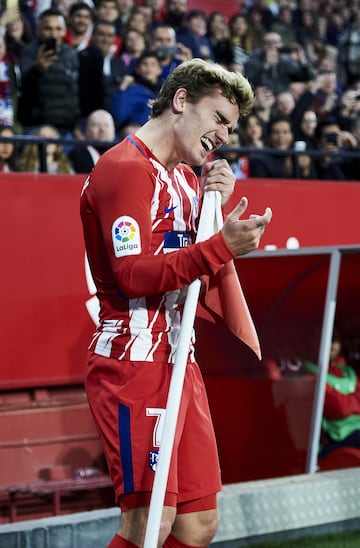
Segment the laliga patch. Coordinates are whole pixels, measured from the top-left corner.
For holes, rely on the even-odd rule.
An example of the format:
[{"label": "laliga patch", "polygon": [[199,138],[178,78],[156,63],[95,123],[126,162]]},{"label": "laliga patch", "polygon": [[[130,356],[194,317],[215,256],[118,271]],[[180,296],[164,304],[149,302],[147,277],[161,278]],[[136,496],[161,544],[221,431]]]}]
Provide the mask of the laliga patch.
[{"label": "laliga patch", "polygon": [[133,218],[126,216],[122,216],[115,220],[112,226],[112,239],[115,257],[119,258],[126,256],[140,254],[141,250],[140,232],[138,224]]},{"label": "laliga patch", "polygon": [[175,251],[181,248],[187,247],[188,245],[192,243],[190,233],[183,231],[167,231],[164,235],[164,250],[163,248],[164,253]]}]

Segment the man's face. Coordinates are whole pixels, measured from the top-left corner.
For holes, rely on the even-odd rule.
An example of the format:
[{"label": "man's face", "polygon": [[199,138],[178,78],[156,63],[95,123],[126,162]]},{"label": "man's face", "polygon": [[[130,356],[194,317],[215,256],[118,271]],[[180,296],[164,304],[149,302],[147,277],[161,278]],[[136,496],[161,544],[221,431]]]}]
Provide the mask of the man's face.
[{"label": "man's face", "polygon": [[164,27],[165,28],[158,27],[160,28],[155,29],[152,38],[152,45],[153,49],[157,49],[160,45],[175,46],[176,44],[176,38],[175,33],[170,28]]},{"label": "man's face", "polygon": [[114,41],[115,35],[115,30],[112,26],[104,24],[98,24],[93,34],[93,43],[100,49],[104,56],[105,56],[109,53]]},{"label": "man's face", "polygon": [[114,126],[112,119],[110,114],[103,112],[97,112],[90,115],[86,128],[86,138],[90,140],[113,141],[115,137]]},{"label": "man's face", "polygon": [[60,46],[63,41],[65,35],[66,29],[64,17],[55,15],[51,15],[49,16],[45,16],[43,20],[39,22],[38,31],[38,36],[41,38],[45,38],[53,36],[56,40],[57,46]]},{"label": "man's face", "polygon": [[229,132],[238,126],[239,110],[237,104],[232,103],[219,92],[215,92],[211,95],[205,96],[196,104],[191,103],[186,100],[186,91],[185,94],[185,100],[181,98],[181,93],[176,104],[181,111],[181,116],[179,116],[174,128],[176,137],[175,140],[176,154],[184,161],[192,165],[202,165],[206,160],[207,156],[217,148],[227,143],[229,138]]},{"label": "man's face", "polygon": [[69,23],[69,27],[76,33],[80,35],[85,34],[88,29],[92,21],[91,15],[89,11],[85,9],[78,9],[70,18]]}]

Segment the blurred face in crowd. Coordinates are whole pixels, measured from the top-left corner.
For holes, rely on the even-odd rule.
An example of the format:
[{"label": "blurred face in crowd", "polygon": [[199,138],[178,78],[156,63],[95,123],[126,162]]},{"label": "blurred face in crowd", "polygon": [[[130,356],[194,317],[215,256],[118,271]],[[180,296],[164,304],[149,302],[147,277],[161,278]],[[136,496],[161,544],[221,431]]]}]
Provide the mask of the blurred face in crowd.
[{"label": "blurred face in crowd", "polygon": [[281,92],[283,93],[279,93],[276,99],[277,110],[282,114],[288,116],[290,115],[293,110],[295,106],[295,102],[294,98],[290,92]]},{"label": "blurred face in crowd", "polygon": [[170,27],[159,27],[155,28],[152,34],[152,38],[151,43],[154,50],[161,45],[174,46],[176,45],[176,37],[174,29]]},{"label": "blurred face in crowd", "polygon": [[113,141],[115,138],[115,131],[114,122],[112,117],[110,113],[104,110],[99,110],[92,113],[89,117],[86,126],[86,138],[90,140],[109,141]]},{"label": "blurred face in crowd", "polygon": [[301,124],[301,128],[304,134],[310,137],[314,136],[315,131],[317,124],[317,117],[314,111],[310,110],[306,111],[305,110],[302,120]]},{"label": "blurred face in crowd", "polygon": [[[59,138],[59,132],[54,128],[50,126],[42,126],[36,133],[38,136],[46,138]],[[50,143],[46,145],[46,151],[48,155],[52,155],[56,152],[57,144],[55,143]]]},{"label": "blurred face in crowd", "polygon": [[272,147],[280,150],[286,150],[290,148],[293,140],[293,136],[291,128],[290,123],[284,120],[274,122],[271,128],[270,138],[270,142]]},{"label": "blurred face in crowd", "polygon": [[24,31],[24,23],[21,17],[20,17],[13,19],[7,23],[6,27],[9,35],[17,39],[21,39],[22,36]]},{"label": "blurred face in crowd", "polygon": [[136,55],[140,55],[144,51],[146,47],[146,43],[145,38],[143,34],[135,30],[128,30],[124,36],[124,45],[127,53]]},{"label": "blurred face in crowd", "polygon": [[95,28],[92,37],[92,41],[96,47],[98,47],[104,56],[104,57],[108,55],[113,45],[115,36],[115,29],[112,24],[98,23]]},{"label": "blurred face in crowd", "polygon": [[339,339],[334,339],[331,344],[330,351],[330,361],[335,361],[341,354],[341,343]]},{"label": "blurred face in crowd", "polygon": [[141,60],[141,61],[136,68],[136,73],[152,83],[156,83],[161,75],[162,69],[158,59],[155,55],[151,55],[153,56],[148,56]]},{"label": "blurred face in crowd", "polygon": [[57,45],[60,46],[65,36],[66,28],[65,20],[63,16],[49,15],[40,20],[38,26],[38,35],[40,38],[55,37]]},{"label": "blurred face in crowd", "polygon": [[69,18],[68,25],[75,34],[82,35],[86,33],[92,23],[92,19],[90,11],[86,9],[79,9],[73,13]]},{"label": "blurred face in crowd", "polygon": [[100,5],[96,9],[97,19],[106,21],[113,22],[119,17],[119,11],[117,5],[116,0],[103,0]]},{"label": "blurred face in crowd", "polygon": [[231,33],[233,36],[237,36],[239,37],[244,36],[248,29],[248,25],[247,21],[245,17],[241,15],[236,15],[231,21]]},{"label": "blurred face in crowd", "polygon": [[[1,161],[5,161],[9,159],[12,155],[14,150],[14,144],[9,142],[9,143],[2,142],[2,144],[0,141],[0,159]],[[1,135],[5,137],[11,137],[15,134],[11,128],[3,128],[1,131]]]},{"label": "blurred face in crowd", "polygon": [[141,11],[137,11],[137,12],[132,14],[127,23],[127,28],[136,30],[145,34],[147,31],[148,22],[145,16]]},{"label": "blurred face in crowd", "polygon": [[118,10],[120,16],[129,14],[134,7],[135,3],[135,1],[133,0],[117,0]]},{"label": "blurred face in crowd", "polygon": [[259,140],[263,139],[263,127],[260,120],[255,116],[250,114],[247,119],[246,122],[246,128],[245,130],[248,137],[251,142],[255,142]]}]

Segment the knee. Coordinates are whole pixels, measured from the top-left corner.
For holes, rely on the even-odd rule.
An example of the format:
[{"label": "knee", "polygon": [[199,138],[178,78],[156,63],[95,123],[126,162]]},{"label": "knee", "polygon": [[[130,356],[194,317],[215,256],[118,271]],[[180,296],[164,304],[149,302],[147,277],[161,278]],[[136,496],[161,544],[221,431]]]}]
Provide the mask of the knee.
[{"label": "knee", "polygon": [[184,514],[178,514],[174,523],[172,530],[172,534],[186,545],[186,544],[191,546],[195,544],[199,546],[204,546],[210,544],[217,531],[219,523],[219,516],[217,510],[213,510]]},{"label": "knee", "polygon": [[165,541],[168,537],[170,535],[175,517],[175,509],[173,509],[169,512],[166,512],[167,508],[165,508],[162,516],[160,525],[159,534],[159,541],[158,545],[162,547]]},{"label": "knee", "polygon": [[217,512],[212,512],[207,515],[205,519],[202,523],[200,521],[202,532],[202,536],[203,540],[202,541],[205,545],[209,544],[215,536],[219,525],[219,516]]}]

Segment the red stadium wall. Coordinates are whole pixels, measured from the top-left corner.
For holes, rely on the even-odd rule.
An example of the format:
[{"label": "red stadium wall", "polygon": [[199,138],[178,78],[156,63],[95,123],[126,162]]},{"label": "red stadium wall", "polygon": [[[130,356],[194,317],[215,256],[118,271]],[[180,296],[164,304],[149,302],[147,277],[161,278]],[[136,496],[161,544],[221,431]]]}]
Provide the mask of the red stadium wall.
[{"label": "red stadium wall", "polygon": [[[10,481],[27,481],[37,478],[46,466],[89,466],[102,453],[87,410],[81,385],[83,378],[87,344],[94,329],[87,307],[93,296],[85,277],[85,255],[79,213],[79,197],[84,177],[22,174],[0,174],[0,216],[2,263],[0,274],[1,301],[0,338],[2,361],[0,372],[0,421],[4,425],[0,442],[0,485]],[[279,381],[270,377],[249,352],[222,327],[212,325],[200,310],[196,322],[198,337],[198,360],[204,373],[218,439],[224,483],[304,472],[314,385],[313,381],[295,382],[288,377]],[[238,181],[228,212],[244,194],[250,200],[247,214],[263,212],[267,205],[273,209],[273,219],[261,242],[262,248],[305,247],[360,244],[360,226],[358,214],[360,199],[360,184],[317,181],[267,180]],[[236,266],[259,332],[266,358],[273,358],[276,351],[301,353],[305,343],[304,334],[309,318],[322,317],[329,263],[329,256],[250,258],[236,260]],[[351,320],[358,316],[360,301],[359,285],[360,257],[347,256],[342,270],[338,311],[341,317]],[[63,412],[72,406],[77,420],[72,423]],[[348,327],[357,333],[358,325],[354,322]],[[14,474],[13,460],[21,463]],[[39,430],[39,416],[44,426]],[[71,392],[68,398],[63,397],[67,390]],[[78,387],[75,398],[72,387]]]}]

